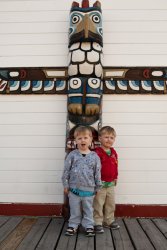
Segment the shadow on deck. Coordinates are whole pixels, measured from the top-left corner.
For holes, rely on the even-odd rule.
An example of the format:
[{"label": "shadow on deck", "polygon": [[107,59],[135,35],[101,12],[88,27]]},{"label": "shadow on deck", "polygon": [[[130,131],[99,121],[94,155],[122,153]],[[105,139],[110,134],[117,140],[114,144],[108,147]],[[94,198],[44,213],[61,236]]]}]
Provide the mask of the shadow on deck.
[{"label": "shadow on deck", "polygon": [[89,238],[84,235],[84,232],[80,232],[76,235],[70,237],[64,235],[67,224],[62,218],[52,217],[10,217],[0,216],[0,250],[35,250],[33,249],[42,250],[82,250],[132,250],[136,249],[139,250],[167,250],[167,219],[161,219],[157,218],[149,219],[131,219],[127,218],[123,219],[116,219],[120,226],[120,230],[115,230],[105,229],[105,234],[98,234],[94,237]]}]

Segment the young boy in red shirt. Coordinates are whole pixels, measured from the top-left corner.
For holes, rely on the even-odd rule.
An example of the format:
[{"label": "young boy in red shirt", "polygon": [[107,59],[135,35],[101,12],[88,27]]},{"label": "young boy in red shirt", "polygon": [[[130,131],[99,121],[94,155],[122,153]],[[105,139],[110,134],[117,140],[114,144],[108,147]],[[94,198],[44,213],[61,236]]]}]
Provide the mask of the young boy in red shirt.
[{"label": "young boy in red shirt", "polygon": [[108,126],[105,126],[100,129],[99,134],[99,140],[101,144],[101,147],[96,147],[95,151],[98,155],[100,158],[102,167],[101,168],[101,173],[102,187],[97,193],[94,199],[94,213],[95,229],[96,233],[103,233],[104,231],[103,226],[109,228],[114,229],[118,229],[120,226],[116,223],[114,218],[115,206],[115,198],[114,189],[117,183],[118,171],[118,156],[114,148],[112,147],[115,141],[116,136],[116,132],[115,131],[112,127]]}]

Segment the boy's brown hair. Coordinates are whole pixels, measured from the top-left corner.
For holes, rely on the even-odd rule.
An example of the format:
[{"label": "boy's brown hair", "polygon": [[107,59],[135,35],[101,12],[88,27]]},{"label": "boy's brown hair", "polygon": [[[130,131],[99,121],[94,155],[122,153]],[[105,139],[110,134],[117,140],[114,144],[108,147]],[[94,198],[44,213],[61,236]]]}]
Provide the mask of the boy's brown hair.
[{"label": "boy's brown hair", "polygon": [[79,126],[75,129],[74,134],[74,138],[75,138],[80,134],[84,134],[89,133],[89,136],[92,137],[92,131],[90,127],[86,126]]},{"label": "boy's brown hair", "polygon": [[114,130],[115,129],[110,126],[105,126],[101,128],[98,133],[99,135],[100,136],[101,136],[106,133],[107,134],[111,134],[115,136],[116,138],[116,131]]}]

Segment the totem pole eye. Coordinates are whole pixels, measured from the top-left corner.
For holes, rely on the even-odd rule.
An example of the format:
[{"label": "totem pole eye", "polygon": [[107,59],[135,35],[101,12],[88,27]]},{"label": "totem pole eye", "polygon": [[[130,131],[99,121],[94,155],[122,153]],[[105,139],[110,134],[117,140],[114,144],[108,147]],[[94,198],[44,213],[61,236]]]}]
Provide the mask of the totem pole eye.
[{"label": "totem pole eye", "polygon": [[92,17],[92,21],[95,23],[100,23],[100,21],[101,21],[99,16],[97,15],[93,15]]},{"label": "totem pole eye", "polygon": [[82,80],[78,78],[74,78],[70,80],[70,88],[75,89],[76,89],[80,88],[82,83],[81,81]]},{"label": "totem pole eye", "polygon": [[72,23],[74,24],[78,23],[81,19],[81,17],[77,15],[74,15],[72,18]]},{"label": "totem pole eye", "polygon": [[91,77],[88,81],[89,86],[94,89],[101,87],[100,86],[100,81],[101,83],[100,79],[92,78]]}]

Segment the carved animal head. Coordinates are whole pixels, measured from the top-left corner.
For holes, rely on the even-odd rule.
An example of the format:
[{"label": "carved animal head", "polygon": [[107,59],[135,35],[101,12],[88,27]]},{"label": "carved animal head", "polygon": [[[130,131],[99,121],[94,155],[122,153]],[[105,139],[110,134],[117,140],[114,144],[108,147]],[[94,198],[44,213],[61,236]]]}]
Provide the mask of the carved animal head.
[{"label": "carved animal head", "polygon": [[70,18],[69,39],[69,47],[73,44],[77,42],[96,42],[103,46],[103,43],[102,18],[101,3],[98,1],[95,2],[91,8],[89,5],[89,0],[84,0],[82,1],[82,5],[80,8],[79,3],[75,2],[72,3],[72,5],[70,14]]},{"label": "carved animal head", "polygon": [[69,80],[68,87],[68,107],[69,117],[72,122],[76,124],[92,125],[95,121],[97,121],[99,117],[101,103],[102,93],[102,80],[99,78],[93,78],[78,77],[74,77],[76,78],[71,77]]}]

